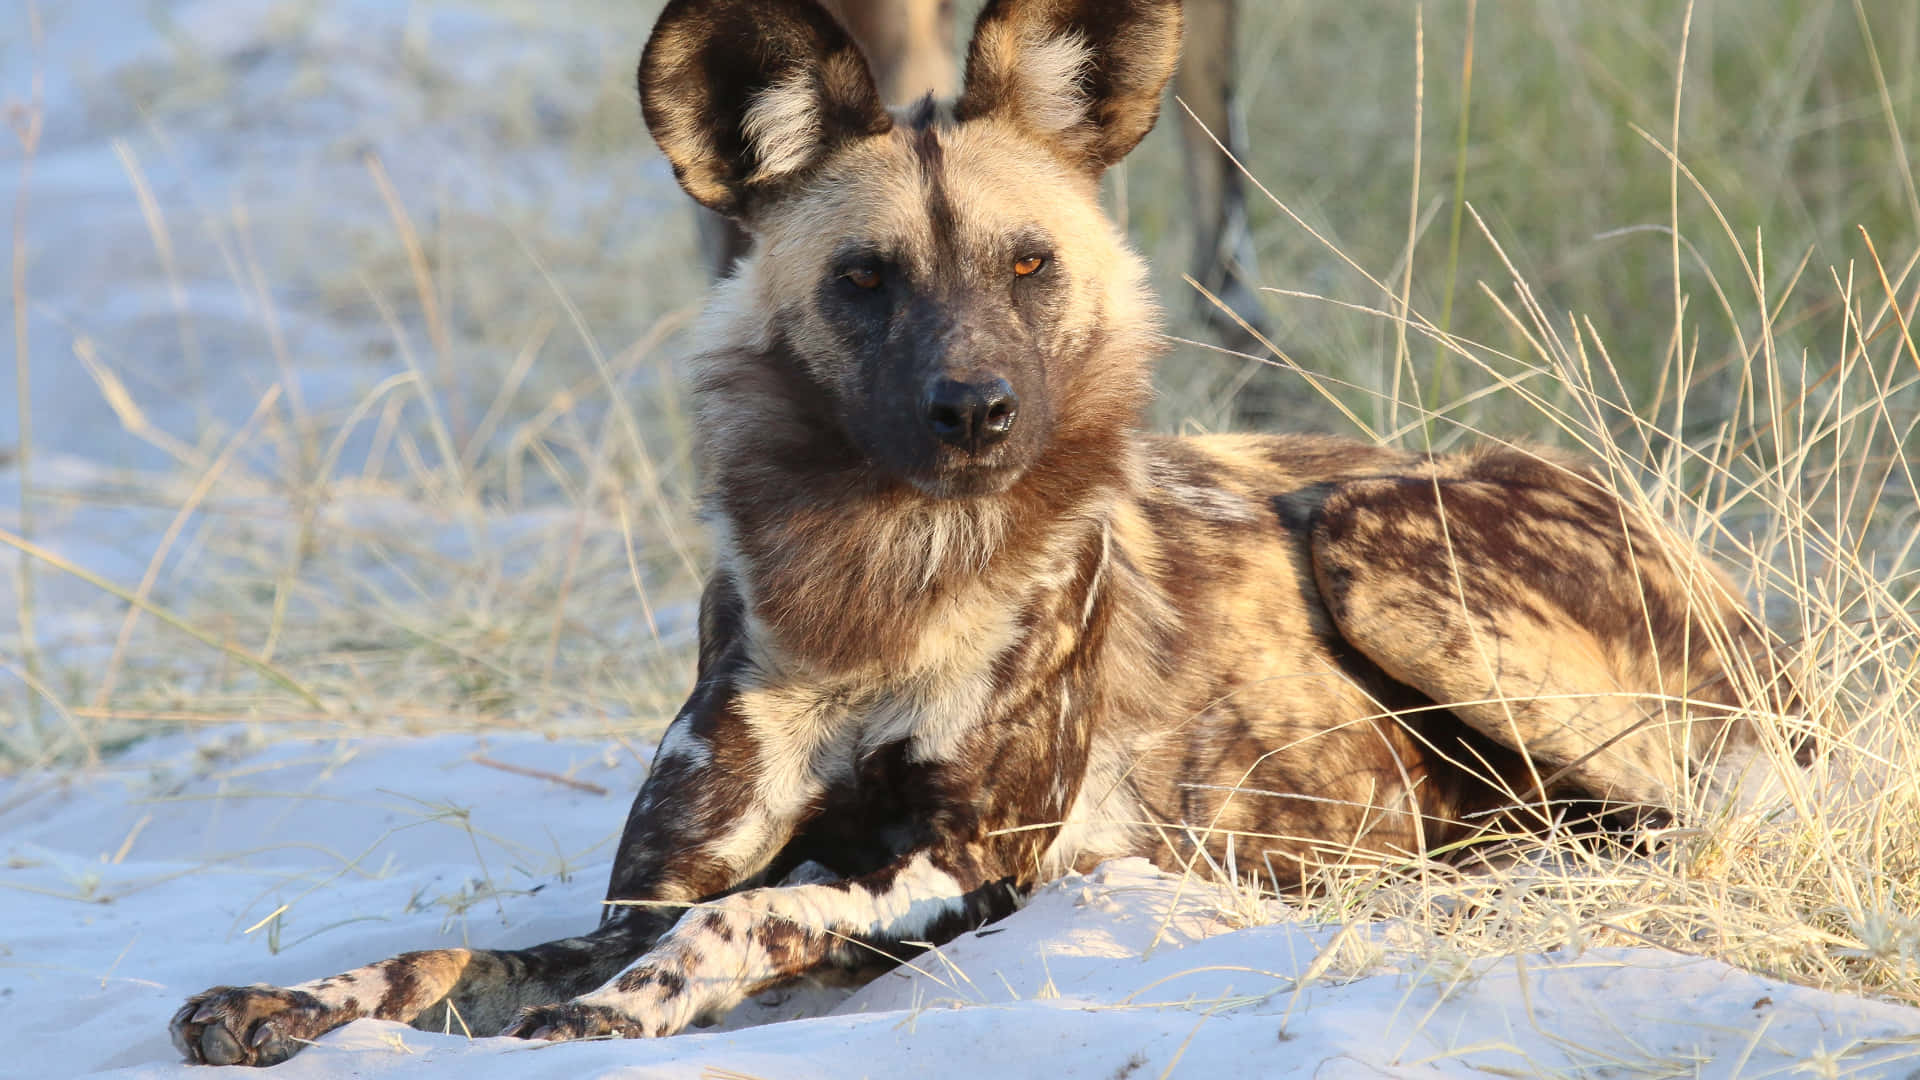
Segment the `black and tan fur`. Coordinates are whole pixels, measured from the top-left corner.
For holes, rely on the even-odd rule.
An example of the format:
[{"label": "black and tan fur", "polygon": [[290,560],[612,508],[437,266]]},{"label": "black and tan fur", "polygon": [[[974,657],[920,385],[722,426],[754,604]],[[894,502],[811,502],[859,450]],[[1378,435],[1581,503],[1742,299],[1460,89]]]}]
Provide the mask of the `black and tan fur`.
[{"label": "black and tan fur", "polygon": [[1150,129],[1179,51],[1180,7],[1170,0],[992,0],[979,19],[958,101],[889,113],[847,33],[811,0],[673,0],[659,21],[639,72],[647,122],[690,194],[755,232],[759,248],[713,298],[693,368],[701,462],[718,557],[702,603],[697,684],[662,744],[619,843],[601,925],[579,937],[512,951],[431,949],[291,988],[217,988],[192,998],[173,1020],[175,1043],[194,1062],[271,1064],[336,1025],[366,1016],[538,1038],[668,1035],[794,977],[870,965],[1006,914],[1036,882],[1116,856],[1143,855],[1172,870],[1229,853],[1292,888],[1332,862],[1415,859],[1470,838],[1500,811],[1523,822],[1568,800],[1620,809],[1688,802],[1722,762],[1744,762],[1755,741],[1735,707],[1787,708],[1764,633],[1719,575],[1663,528],[1620,503],[1587,466],[1509,447],[1432,457],[1315,437],[1160,438],[1139,430],[1158,336],[1142,265],[1098,206],[1098,178]]}]

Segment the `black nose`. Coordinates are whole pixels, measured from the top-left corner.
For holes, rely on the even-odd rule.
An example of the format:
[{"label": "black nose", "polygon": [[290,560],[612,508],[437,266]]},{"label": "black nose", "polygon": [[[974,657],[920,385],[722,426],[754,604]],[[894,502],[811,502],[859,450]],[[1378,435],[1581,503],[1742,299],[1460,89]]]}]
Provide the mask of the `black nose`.
[{"label": "black nose", "polygon": [[1007,379],[995,377],[972,382],[941,378],[933,383],[925,403],[925,416],[932,432],[942,442],[970,453],[979,453],[1004,439],[1014,426],[1019,401]]}]

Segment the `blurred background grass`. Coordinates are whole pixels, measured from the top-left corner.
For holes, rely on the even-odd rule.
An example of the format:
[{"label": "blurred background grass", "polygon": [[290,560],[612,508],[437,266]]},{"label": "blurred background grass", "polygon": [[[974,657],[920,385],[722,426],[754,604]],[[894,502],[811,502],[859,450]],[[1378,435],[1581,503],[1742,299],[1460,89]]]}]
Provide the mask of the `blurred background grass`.
[{"label": "blurred background grass", "polygon": [[[1692,6],[1684,82],[1676,81],[1689,5],[1675,2],[1462,3],[1330,5],[1280,2],[1245,5],[1241,66],[1251,173],[1355,262],[1397,285],[1409,247],[1408,204],[1415,176],[1416,25],[1425,32],[1418,218],[1410,287],[1412,307],[1461,336],[1527,358],[1530,350],[1494,306],[1475,294],[1481,281],[1511,300],[1510,272],[1469,221],[1452,244],[1456,193],[1478,210],[1541,302],[1555,313],[1577,312],[1600,327],[1633,399],[1651,403],[1675,352],[1668,160],[1657,144],[1670,141],[1679,90],[1679,155],[1748,248],[1765,235],[1767,295],[1780,298],[1804,260],[1818,274],[1863,256],[1859,227],[1904,258],[1920,220],[1905,143],[1889,137],[1889,114],[1903,135],[1911,133],[1920,94],[1912,66],[1920,11],[1900,2],[1751,4],[1707,2]],[[1741,258],[1683,179],[1678,210],[1689,245],[1677,284],[1692,300],[1703,389],[1695,401],[1725,397],[1734,340],[1709,282],[1740,292]],[[1283,340],[1306,366],[1390,386],[1391,335],[1324,304],[1275,302]],[[1262,199],[1252,203],[1265,284],[1378,306],[1381,299]],[[1130,202],[1134,220],[1165,271],[1181,263],[1157,238],[1178,228],[1177,172],[1170,170],[1172,125],[1162,125]],[[1838,334],[1833,301],[1812,288],[1777,319],[1783,353],[1831,351]],[[1470,388],[1471,378],[1419,356],[1425,401],[1444,404]],[[1882,98],[1865,31],[1889,80]],[[1725,417],[1696,411],[1691,436]]]},{"label": "blurred background grass", "polygon": [[[638,120],[631,68],[658,5],[587,0],[222,0],[142,5],[121,30],[140,46],[109,55],[70,49],[104,8],[44,3],[0,17],[0,86],[16,130],[0,162],[16,260],[14,424],[3,527],[46,553],[19,559],[0,628],[0,769],[84,761],[156,730],[244,720],[270,737],[485,726],[651,737],[691,683],[692,608],[705,555],[675,360],[704,287],[687,208]],[[1897,0],[1406,3],[1245,3],[1238,61],[1249,171],[1273,196],[1249,192],[1262,285],[1302,295],[1267,294],[1276,344],[1339,403],[1289,371],[1176,340],[1163,364],[1157,427],[1220,430],[1247,379],[1272,382],[1291,404],[1287,426],[1448,445],[1479,431],[1612,450],[1707,542],[1754,536],[1731,551],[1776,619],[1789,619],[1831,550],[1879,552],[1875,604],[1911,611],[1915,496],[1908,471],[1920,361],[1905,334],[1920,223],[1910,157],[1920,99],[1920,6]],[[1175,338],[1206,342],[1188,287],[1176,107],[1109,184],[1118,211],[1152,260]],[[1807,557],[1803,520],[1744,486],[1757,476],[1826,496],[1836,523]],[[1769,590],[1764,565],[1797,567],[1799,585]],[[1425,324],[1392,319],[1400,292]],[[1669,170],[1677,91],[1680,177]]]}]

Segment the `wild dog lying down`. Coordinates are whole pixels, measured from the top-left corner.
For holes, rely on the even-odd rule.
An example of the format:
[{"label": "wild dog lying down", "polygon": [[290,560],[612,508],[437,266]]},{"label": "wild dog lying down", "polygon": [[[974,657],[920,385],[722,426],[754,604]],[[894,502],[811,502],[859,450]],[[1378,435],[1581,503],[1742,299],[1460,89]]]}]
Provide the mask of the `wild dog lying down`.
[{"label": "wild dog lying down", "polygon": [[1509,803],[1576,799],[1627,808],[1685,798],[1718,754],[1746,752],[1756,736],[1732,716],[1737,671],[1772,671],[1768,641],[1714,570],[1612,497],[1588,468],[1508,448],[1432,458],[1318,437],[1159,438],[1141,433],[1157,319],[1142,265],[1100,208],[1097,179],[1148,132],[1179,50],[1180,6],[1171,0],[991,0],[978,20],[958,101],[888,113],[856,48],[813,0],[672,0],[648,43],[639,72],[646,121],[689,194],[756,232],[759,249],[712,300],[694,369],[700,454],[718,556],[702,602],[698,678],[632,808],[610,881],[597,930],[520,950],[428,949],[290,988],[217,988],[192,998],[172,1020],[175,1043],[194,1062],[272,1064],[336,1025],[367,1016],[542,1039],[669,1035],[782,981],[901,956],[1008,913],[1037,882],[1118,855],[1144,855],[1173,870],[1229,850],[1289,888],[1324,864],[1357,856],[1402,861],[1462,840]]}]

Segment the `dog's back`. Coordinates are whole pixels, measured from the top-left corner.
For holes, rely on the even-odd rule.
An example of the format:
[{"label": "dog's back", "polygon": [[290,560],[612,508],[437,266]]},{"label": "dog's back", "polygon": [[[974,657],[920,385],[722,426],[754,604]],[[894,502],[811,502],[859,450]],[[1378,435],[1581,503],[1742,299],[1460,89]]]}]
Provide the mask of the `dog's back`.
[{"label": "dog's back", "polygon": [[[1083,789],[1055,865],[1076,865],[1124,850],[1178,869],[1191,863],[1197,843],[1220,861],[1231,844],[1284,887],[1326,864],[1454,849],[1477,832],[1532,826],[1603,808],[1632,811],[1688,801],[1703,763],[1751,755],[1753,734],[1730,717],[1742,702],[1795,708],[1764,632],[1739,605],[1724,578],[1669,532],[1620,504],[1593,469],[1541,449],[1491,449],[1434,458],[1315,436],[1226,436],[1148,440],[1142,494],[1113,519],[1129,625],[1110,645],[1112,685],[1135,704],[1095,737],[1092,774],[1116,778]],[[1135,823],[1096,830],[1096,821]]]}]

